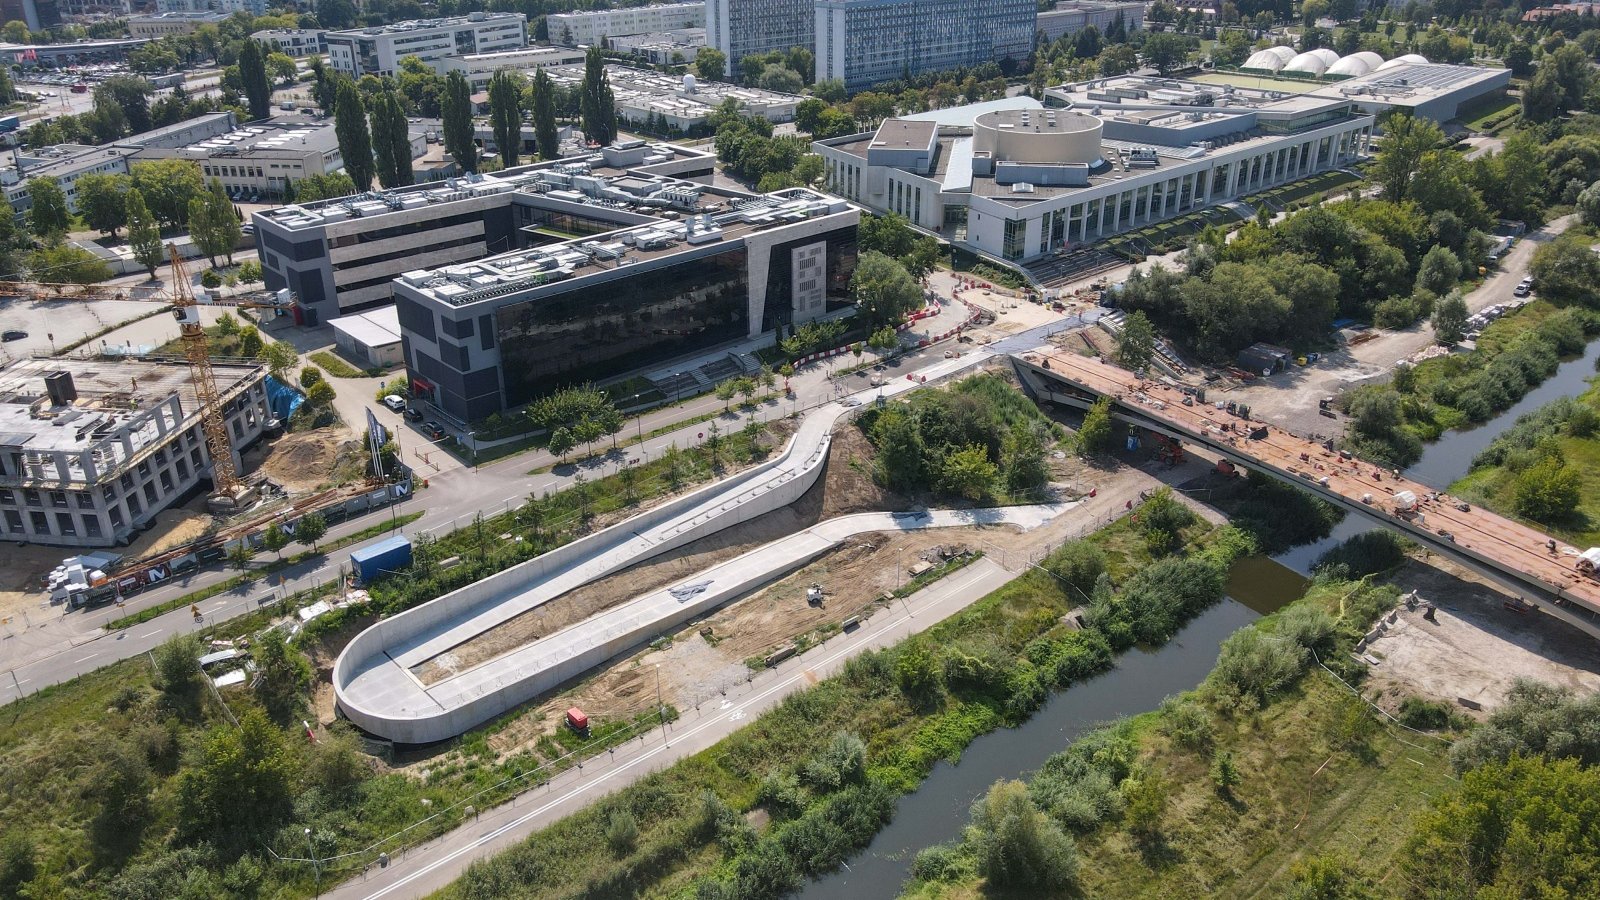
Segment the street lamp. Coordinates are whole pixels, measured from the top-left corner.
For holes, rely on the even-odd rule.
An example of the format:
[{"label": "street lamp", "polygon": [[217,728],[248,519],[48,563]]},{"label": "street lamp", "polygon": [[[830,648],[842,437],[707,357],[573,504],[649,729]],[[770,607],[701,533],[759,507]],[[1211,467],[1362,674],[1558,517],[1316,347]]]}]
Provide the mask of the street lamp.
[{"label": "street lamp", "polygon": [[308,856],[313,863],[314,868],[315,886],[315,896],[320,897],[320,862],[317,858],[313,847],[310,827],[307,827],[303,830],[307,840],[308,852]]}]

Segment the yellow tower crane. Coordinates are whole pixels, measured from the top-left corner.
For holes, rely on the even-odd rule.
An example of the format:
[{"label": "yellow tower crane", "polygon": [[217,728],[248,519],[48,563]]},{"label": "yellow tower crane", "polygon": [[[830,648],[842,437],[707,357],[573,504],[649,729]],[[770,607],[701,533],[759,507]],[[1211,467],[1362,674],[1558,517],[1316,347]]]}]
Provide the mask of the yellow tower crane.
[{"label": "yellow tower crane", "polygon": [[174,316],[179,323],[185,354],[189,363],[208,451],[211,458],[215,494],[212,504],[237,505],[244,493],[233,458],[233,450],[210,360],[208,341],[200,319],[199,309],[183,262],[175,244],[168,244],[172,277],[171,293]]}]

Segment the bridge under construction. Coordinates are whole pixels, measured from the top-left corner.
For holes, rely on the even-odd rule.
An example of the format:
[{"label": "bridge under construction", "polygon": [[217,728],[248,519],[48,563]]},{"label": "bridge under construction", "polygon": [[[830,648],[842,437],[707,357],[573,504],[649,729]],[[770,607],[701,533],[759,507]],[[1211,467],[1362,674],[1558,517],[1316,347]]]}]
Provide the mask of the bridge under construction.
[{"label": "bridge under construction", "polygon": [[1101,396],[1109,398],[1119,419],[1209,451],[1240,467],[1261,471],[1377,521],[1496,580],[1542,610],[1600,640],[1600,582],[1578,570],[1584,548],[1574,548],[1515,521],[1442,494],[1438,488],[1419,483],[1333,447],[1245,417],[1197,398],[1193,390],[1165,381],[1149,379],[1096,358],[1048,348],[1012,354],[1017,369],[1038,398],[1085,409]]}]

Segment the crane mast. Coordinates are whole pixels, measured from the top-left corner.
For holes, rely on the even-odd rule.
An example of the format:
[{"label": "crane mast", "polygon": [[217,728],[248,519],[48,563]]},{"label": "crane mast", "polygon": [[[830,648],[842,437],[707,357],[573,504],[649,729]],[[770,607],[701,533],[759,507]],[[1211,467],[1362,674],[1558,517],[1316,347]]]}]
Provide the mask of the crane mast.
[{"label": "crane mast", "polygon": [[230,503],[238,499],[240,483],[220,398],[210,360],[208,342],[201,323],[198,306],[177,246],[169,243],[168,247],[171,264],[173,315],[178,320],[185,354],[189,364],[208,450],[212,464],[213,481],[216,494]]}]

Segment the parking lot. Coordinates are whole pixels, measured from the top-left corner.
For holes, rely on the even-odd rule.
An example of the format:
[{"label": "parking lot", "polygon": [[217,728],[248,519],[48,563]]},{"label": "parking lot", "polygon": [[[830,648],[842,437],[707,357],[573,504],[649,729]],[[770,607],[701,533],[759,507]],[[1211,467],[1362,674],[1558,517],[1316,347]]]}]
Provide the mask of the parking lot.
[{"label": "parking lot", "polygon": [[28,335],[22,339],[0,343],[0,363],[28,357],[36,352],[49,354],[52,350],[51,334],[56,348],[63,347],[82,338],[147,314],[160,307],[156,304],[137,301],[83,301],[61,300],[31,301],[13,298],[0,298],[0,332],[21,331]]}]

